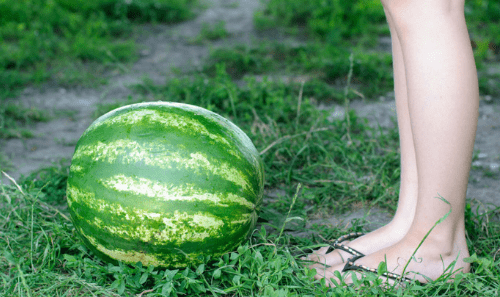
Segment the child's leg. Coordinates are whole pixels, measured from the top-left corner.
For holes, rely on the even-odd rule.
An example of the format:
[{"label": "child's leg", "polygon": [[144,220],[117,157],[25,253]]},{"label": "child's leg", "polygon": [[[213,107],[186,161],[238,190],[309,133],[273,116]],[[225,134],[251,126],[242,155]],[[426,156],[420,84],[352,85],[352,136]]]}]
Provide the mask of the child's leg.
[{"label": "child's leg", "polygon": [[[390,15],[386,12],[386,15],[391,34],[395,92],[398,126],[400,139],[401,159],[401,179],[397,212],[392,221],[387,225],[345,244],[345,245],[355,249],[367,255],[396,243],[403,238],[409,229],[414,216],[417,198],[418,190],[417,168],[409,113],[408,108],[408,101],[405,70],[401,45],[397,34],[395,25]],[[340,251],[334,251],[325,255],[327,248],[322,248],[309,256],[310,260],[316,261],[330,266],[342,263],[353,255]],[[321,270],[322,265],[313,265],[311,266]]]},{"label": "child's leg", "polygon": [[391,231],[400,233],[399,241],[408,230],[414,217],[418,193],[418,180],[416,159],[409,111],[405,69],[403,53],[401,45],[394,22],[390,14],[386,12],[386,18],[388,22],[391,34],[394,80],[394,85],[399,137],[400,141],[401,161],[400,159],[401,175],[400,191],[397,210],[394,219],[390,222],[395,226]]},{"label": "child's leg", "polygon": [[[469,272],[469,264],[464,262],[463,258],[468,256],[468,250],[465,239],[464,216],[465,198],[477,124],[479,95],[476,69],[464,16],[464,0],[390,0],[385,2],[384,6],[394,22],[402,46],[408,93],[408,101],[418,174],[418,196],[415,216],[407,235],[396,244],[359,259],[356,264],[376,268],[381,261],[387,260],[388,270],[401,273],[405,264],[425,235],[439,219],[449,211],[450,206],[435,197],[440,195],[450,202],[452,212],[447,219],[436,227],[417,252],[415,256],[418,261],[411,261],[407,271],[415,271],[435,279],[443,274],[443,269],[457,258],[455,269],[462,268],[464,272]],[[334,270],[342,270],[343,264],[329,270],[322,276],[331,277]],[[420,280],[425,281],[423,277],[417,276]]]}]

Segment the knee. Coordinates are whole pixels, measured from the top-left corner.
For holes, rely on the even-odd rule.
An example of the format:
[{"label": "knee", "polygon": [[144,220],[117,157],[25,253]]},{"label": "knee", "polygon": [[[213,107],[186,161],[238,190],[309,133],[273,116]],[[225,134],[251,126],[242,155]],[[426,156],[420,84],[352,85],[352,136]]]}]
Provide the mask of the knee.
[{"label": "knee", "polygon": [[397,22],[410,22],[418,19],[440,17],[452,14],[460,13],[463,14],[464,8],[465,0],[381,0],[385,13],[392,19]]}]

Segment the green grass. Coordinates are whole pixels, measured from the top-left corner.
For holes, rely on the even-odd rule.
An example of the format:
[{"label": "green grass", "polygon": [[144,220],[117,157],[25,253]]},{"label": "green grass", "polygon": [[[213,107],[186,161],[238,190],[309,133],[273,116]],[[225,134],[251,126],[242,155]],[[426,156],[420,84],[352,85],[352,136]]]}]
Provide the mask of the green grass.
[{"label": "green grass", "polygon": [[[282,231],[289,228],[283,223],[296,219],[295,210],[304,196],[300,191],[288,198],[294,201],[287,205],[292,214],[267,222],[263,220],[249,242],[241,246],[235,251],[214,259],[206,258],[203,264],[175,270],[148,267],[144,267],[139,263],[135,265],[114,265],[105,263],[90,253],[78,236],[69,219],[63,191],[58,187],[67,176],[67,166],[62,165],[42,170],[39,183],[32,183],[27,179],[20,185],[10,186],[0,185],[0,202],[3,210],[0,216],[2,250],[0,254],[1,296],[138,296],[229,296],[442,296],[497,296],[500,290],[498,281],[500,262],[497,256],[500,242],[500,224],[492,218],[500,216],[500,207],[480,213],[468,203],[465,211],[466,219],[467,241],[472,255],[469,259],[472,265],[472,273],[458,274],[450,283],[448,277],[423,286],[413,284],[404,290],[382,284],[375,275],[369,275],[355,282],[354,287],[342,286],[327,288],[322,281],[313,280],[314,272],[305,268],[299,258],[302,253],[319,246],[323,241],[315,236],[305,237],[294,237]],[[312,234],[317,234],[328,240],[350,231],[364,231],[363,221],[354,221],[352,227],[346,230],[315,225],[307,230]]]},{"label": "green grass", "polygon": [[481,70],[485,63],[499,60],[500,48],[500,4],[498,1],[488,0],[476,0],[472,1],[466,1],[465,13],[475,53],[476,60],[480,62],[478,66]]},{"label": "green grass", "polygon": [[293,47],[280,43],[261,43],[259,47],[249,48],[242,46],[237,46],[231,49],[225,48],[216,49],[211,52],[204,68],[204,72],[211,76],[215,75],[216,65],[220,63],[225,63],[227,72],[234,78],[240,78],[246,75],[269,73],[295,75],[305,75],[316,79],[316,85],[322,84],[326,88],[338,88],[341,95],[343,93],[342,88],[346,85],[348,72],[350,67],[349,57],[352,52],[354,55],[353,72],[351,84],[365,97],[373,97],[378,94],[384,94],[393,90],[392,63],[391,53],[370,53],[361,48],[350,48],[318,43],[309,43],[305,45]]},{"label": "green grass", "polygon": [[[256,13],[254,19],[257,29],[263,30],[283,27],[290,33],[305,36],[311,40],[320,41],[320,48],[331,46],[340,51],[360,49],[356,54],[357,58],[362,57],[359,71],[366,67],[380,67],[379,71],[361,72],[367,75],[360,80],[368,80],[372,86],[379,86],[379,90],[392,87],[386,81],[386,76],[393,70],[388,68],[385,59],[374,57],[367,54],[372,48],[377,47],[380,36],[390,36],[389,30],[380,0],[369,0],[343,1],[339,0],[329,1],[314,0],[305,2],[298,0],[271,0],[266,2],[263,10]],[[476,64],[480,74],[479,79],[481,93],[500,97],[500,90],[498,86],[498,75],[488,75],[486,71],[487,67],[490,63],[498,63],[500,59],[500,2],[492,0],[465,1],[465,14],[475,58]],[[316,70],[327,69],[337,69],[336,61],[323,63],[335,57],[332,52],[319,50],[315,54],[315,61],[321,61],[312,68]],[[256,59],[249,49],[245,58],[237,58],[234,52],[224,57],[236,61],[244,61],[248,64],[243,63],[244,69],[253,68],[247,65],[251,63],[265,69],[266,64],[260,59]],[[298,63],[296,58],[292,64],[288,58],[283,61],[286,66],[299,64],[301,69],[307,69],[308,58]],[[346,61],[345,52],[339,60]],[[345,73],[345,66],[340,68],[342,73]],[[330,74],[327,82],[332,82]],[[375,94],[368,91],[366,95]],[[223,51],[220,56],[224,56]]]},{"label": "green grass", "polygon": [[[355,219],[349,228],[305,224],[310,220],[330,217],[358,207],[381,207],[393,214],[399,192],[399,139],[397,129],[372,128],[352,110],[348,119],[330,119],[331,110],[317,110],[317,103],[346,103],[345,99],[364,98],[369,101],[393,89],[391,56],[367,50],[376,45],[376,36],[389,34],[379,1],[331,2],[335,6],[326,6],[324,1],[286,1],[270,0],[267,7],[255,16],[256,25],[262,29],[282,26],[315,39],[305,45],[292,47],[283,44],[263,43],[255,46],[213,50],[201,73],[180,74],[163,84],[157,85],[147,80],[133,88],[134,94],[126,100],[111,104],[98,104],[94,118],[125,104],[157,100],[189,103],[204,107],[232,120],[247,133],[261,153],[265,166],[267,190],[283,190],[281,197],[267,201],[263,208],[258,227],[248,243],[217,259],[205,259],[203,264],[179,270],[162,269],[137,265],[115,265],[104,263],[86,248],[70,222],[65,196],[68,165],[65,161],[22,177],[16,185],[0,185],[0,296],[417,296],[497,296],[500,292],[500,250],[500,208],[491,208],[486,212],[479,212],[477,201],[469,201],[465,210],[467,241],[471,254],[472,273],[457,275],[453,281],[446,276],[425,286],[413,284],[404,290],[384,285],[372,274],[356,282],[354,287],[341,286],[331,289],[313,278],[314,272],[303,267],[299,256],[324,243],[323,238],[329,240],[351,231],[367,231],[367,220]],[[0,80],[7,83],[2,96],[13,95],[21,86],[50,79],[69,85],[81,82],[80,68],[94,69],[134,60],[129,54],[134,45],[127,38],[133,34],[133,24],[144,22],[178,22],[191,16],[187,8],[192,1],[89,1],[63,0],[32,2],[0,1],[0,13],[10,9],[16,19],[9,21],[0,20],[0,35],[10,52],[0,50]],[[498,54],[488,46],[495,43],[498,5],[493,1],[467,1],[467,18],[478,17],[478,22],[472,21],[470,30],[485,40],[476,42],[475,54],[480,63],[496,60]],[[44,119],[45,112],[0,104],[1,138],[30,136],[23,127]],[[225,37],[224,23],[201,30],[198,39],[202,42]],[[497,79],[480,74],[481,92],[492,95],[500,91],[491,81]],[[271,80],[266,75],[309,76],[305,83],[287,83]],[[9,162],[0,155],[0,166],[4,171]],[[308,231],[306,238],[292,235]],[[341,17],[348,26],[333,21]],[[486,178],[498,177],[485,170]],[[80,51],[69,51],[73,46],[81,46]],[[38,40],[34,32],[48,38]],[[256,80],[255,75],[262,75],[263,81]],[[60,32],[65,25],[69,33]],[[73,30],[72,25],[86,30]],[[243,87],[236,82],[243,78]],[[161,9],[152,9],[156,3]],[[349,59],[353,52],[352,67]]]},{"label": "green grass", "polygon": [[481,94],[487,94],[491,96],[496,96],[496,97],[500,96],[500,87],[498,83],[500,80],[500,74],[490,75],[488,75],[483,72],[479,72],[478,82],[479,84],[479,89]]},{"label": "green grass", "polygon": [[215,24],[211,25],[207,23],[203,23],[199,35],[194,38],[191,42],[193,44],[205,44],[210,41],[213,41],[226,38],[226,37],[230,36],[229,32],[227,31],[226,26],[224,21],[220,21]]},{"label": "green grass", "polygon": [[19,104],[10,102],[0,104],[0,139],[19,138],[28,138],[33,137],[33,134],[27,127],[37,122],[47,122],[50,118],[45,111],[40,110],[33,107],[27,108]]},{"label": "green grass", "polygon": [[12,162],[2,153],[0,151],[0,171],[10,171],[10,170],[14,169]]},{"label": "green grass", "polygon": [[[363,205],[384,207],[392,212],[396,204],[400,174],[399,168],[398,137],[396,128],[384,130],[371,128],[351,110],[349,130],[345,119],[328,121],[328,112],[319,112],[306,96],[300,99],[300,90],[292,90],[284,83],[265,81],[260,83],[248,78],[246,87],[237,87],[221,63],[213,78],[202,74],[176,78],[163,85],[156,85],[147,81],[135,87],[137,99],[128,103],[152,100],[167,100],[200,105],[231,119],[250,136],[263,157],[266,174],[266,188],[286,190],[282,198],[267,202],[261,215],[261,224],[268,227],[255,233],[250,243],[223,257],[186,270],[165,271],[169,276],[148,274],[152,281],[141,286],[136,282],[148,272],[145,267],[126,267],[112,268],[124,272],[107,281],[122,295],[122,291],[137,294],[144,291],[161,293],[212,296],[326,296],[340,294],[347,296],[364,296],[368,293],[382,296],[445,295],[496,296],[500,287],[496,280],[500,274],[497,265],[500,261],[494,257],[500,239],[498,222],[486,223],[500,214],[500,207],[481,214],[470,205],[478,205],[471,201],[466,209],[467,240],[472,256],[473,273],[460,275],[450,283],[444,278],[424,287],[416,284],[404,292],[395,288],[381,289],[372,275],[356,284],[376,283],[356,292],[346,286],[329,290],[320,282],[313,280],[312,273],[300,265],[299,254],[324,242],[321,238],[332,239],[351,231],[364,231],[367,221],[357,219],[348,231],[316,224],[305,230],[305,222],[311,218],[326,217]],[[294,237],[287,231],[302,232],[307,231],[311,234],[308,238]],[[117,107],[117,105],[101,105],[97,116]],[[299,182],[303,186],[298,197],[294,196]],[[168,284],[161,283],[166,279]]]},{"label": "green grass", "polygon": [[257,13],[255,17],[256,27],[262,30],[272,27],[279,26],[284,26],[294,30],[290,30],[290,32],[300,32],[299,28],[305,29],[305,34],[310,37],[333,44],[338,44],[343,43],[347,40],[351,41],[361,41],[366,45],[375,45],[378,41],[376,37],[380,34],[389,33],[382,7],[380,1],[376,0],[350,1],[348,2],[339,0],[329,1],[314,0],[308,1],[299,1],[269,0],[263,11]]},{"label": "green grass", "polygon": [[33,110],[24,108],[20,110],[12,109],[13,105],[5,103],[5,98],[18,96],[20,90],[29,85],[35,85],[49,81],[63,87],[85,86],[90,87],[106,83],[105,73],[113,69],[124,70],[126,64],[134,61],[137,57],[135,41],[136,25],[142,23],[174,23],[184,21],[193,17],[195,8],[199,7],[197,0],[132,0],[128,1],[116,0],[98,0],[94,1],[72,0],[38,0],[12,1],[0,0],[0,9],[0,68],[0,139],[13,138],[25,138],[34,136],[27,127],[31,123],[42,119],[32,119]]},{"label": "green grass", "polygon": [[[176,78],[161,86],[156,86],[146,83],[135,88],[147,99],[180,102],[202,106],[233,120],[241,128],[248,133],[262,153],[267,175],[266,182],[269,186],[284,188],[292,191],[298,181],[304,184],[304,195],[313,199],[309,202],[321,205],[327,210],[343,211],[355,201],[362,203],[379,200],[384,205],[395,206],[397,184],[399,176],[398,135],[396,129],[385,133],[381,130],[370,128],[351,111],[350,133],[348,137],[346,121],[328,121],[329,111],[318,111],[309,96],[303,95],[301,103],[299,99],[300,87],[294,88],[280,82],[268,82],[259,83],[253,79],[247,79],[247,87],[239,88],[225,71],[223,65],[219,64],[216,77],[210,78],[202,74],[192,77]],[[335,200],[330,194],[336,190],[339,194]],[[278,140],[275,146],[268,146]],[[377,135],[376,139],[368,135]],[[302,204],[299,209],[304,209]]]},{"label": "green grass", "polygon": [[[278,201],[267,203],[263,209],[275,209],[272,213],[262,212],[259,230],[253,234],[251,241],[234,251],[216,259],[205,259],[203,264],[179,270],[157,269],[140,265],[113,265],[104,263],[87,249],[72,226],[65,201],[64,187],[68,172],[67,163],[44,169],[20,180],[20,187],[0,185],[0,201],[3,211],[0,217],[2,249],[0,259],[1,294],[8,296],[132,296],[140,294],[147,296],[336,296],[412,296],[495,296],[500,290],[498,281],[500,263],[496,256],[500,240],[500,224],[492,218],[500,216],[500,207],[481,214],[469,204],[465,210],[468,245],[471,251],[472,274],[460,274],[449,284],[445,278],[424,286],[415,284],[406,290],[386,287],[372,274],[357,282],[358,291],[344,285],[329,290],[322,282],[313,279],[314,272],[304,268],[299,258],[300,254],[324,242],[319,238],[332,239],[346,232],[365,230],[366,221],[357,219],[349,229],[332,228],[324,225],[313,225],[306,230],[302,221],[333,213],[362,202],[391,208],[397,196],[397,185],[399,178],[396,130],[374,131],[351,112],[350,145],[344,120],[329,121],[304,98],[298,113],[298,96],[283,96],[283,85],[257,84],[241,90],[233,85],[228,75],[221,71],[214,81],[204,77],[205,90],[199,85],[175,82],[143,93],[149,97],[176,96],[191,91],[190,101],[197,97],[208,98],[204,105],[231,119],[233,112],[238,116],[232,119],[250,135],[265,160],[268,189],[286,189],[286,194]],[[239,95],[246,94],[247,103],[236,101],[232,111],[229,95],[221,90],[232,90]],[[311,235],[305,238],[292,236],[285,230],[308,231]],[[102,105],[100,109],[101,114],[115,107]],[[299,181],[304,187],[296,196]]]},{"label": "green grass", "polygon": [[[137,56],[135,43],[133,39],[134,24],[149,22],[173,23],[183,21],[193,17],[193,9],[197,4],[197,0],[158,0],[136,1],[106,0],[88,1],[76,0],[4,1],[0,2],[0,40],[2,44],[0,51],[0,80],[3,85],[0,98],[14,95],[19,88],[31,83],[37,83],[52,79],[68,84],[82,78],[91,79],[89,75],[101,66],[116,67],[122,63],[133,61]],[[65,76],[79,76],[74,80]],[[76,68],[68,73],[64,72],[71,68]],[[92,62],[98,63],[94,68]],[[62,72],[63,78],[58,77]],[[78,75],[82,71],[86,73]]]},{"label": "green grass", "polygon": [[[326,1],[318,0],[305,1],[295,0],[268,0],[262,11],[258,12],[254,17],[257,28],[263,30],[280,26],[287,28],[289,32],[300,32],[305,35],[325,42],[340,45],[348,43],[372,47],[377,45],[378,41],[377,37],[381,35],[389,35],[389,30],[380,0],[357,0],[348,2],[339,0]],[[474,0],[465,2],[465,14],[475,51],[476,60],[482,62],[486,59],[497,59],[500,52],[500,2],[492,0]]]}]

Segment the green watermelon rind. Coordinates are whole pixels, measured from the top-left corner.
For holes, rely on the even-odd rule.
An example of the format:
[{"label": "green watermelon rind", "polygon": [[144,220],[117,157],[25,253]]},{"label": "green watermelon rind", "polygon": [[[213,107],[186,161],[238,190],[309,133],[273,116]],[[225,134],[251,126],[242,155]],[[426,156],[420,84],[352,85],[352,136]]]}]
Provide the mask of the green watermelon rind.
[{"label": "green watermelon rind", "polygon": [[67,190],[68,203],[73,223],[84,242],[93,252],[105,260],[165,267],[183,267],[198,262],[206,256],[216,257],[233,250],[248,238],[255,226],[263,194],[264,170],[259,154],[246,134],[234,124],[217,114],[202,108],[180,103],[155,102],[129,105],[112,111],[97,119],[84,133],[76,145],[69,174]]}]

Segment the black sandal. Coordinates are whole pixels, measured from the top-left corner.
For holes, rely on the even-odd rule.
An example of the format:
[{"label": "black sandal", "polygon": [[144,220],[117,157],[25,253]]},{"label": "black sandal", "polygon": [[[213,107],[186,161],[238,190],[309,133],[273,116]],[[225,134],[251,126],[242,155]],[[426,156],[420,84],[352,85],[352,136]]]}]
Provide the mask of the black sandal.
[{"label": "black sandal", "polygon": [[[333,244],[328,244],[330,245],[327,250],[325,254],[327,254],[332,251],[336,249],[339,249],[351,254],[352,255],[359,258],[364,256],[364,254],[358,251],[343,244],[341,243],[344,242],[344,241],[359,237],[365,234],[366,233],[358,232],[354,232],[342,236],[337,239]],[[310,254],[304,254],[304,256],[308,255]],[[325,266],[329,267],[328,265]]]},{"label": "black sandal", "polygon": [[[376,269],[367,267],[367,266],[355,264],[354,262],[363,256],[355,256],[357,257],[350,258],[345,265],[342,271],[342,272],[351,271],[356,271],[371,272],[377,274],[378,274],[378,270]],[[409,278],[402,276],[401,275],[389,272],[385,272],[380,275],[398,281],[403,281],[410,282],[413,280]]]},{"label": "black sandal", "polygon": [[341,243],[344,241],[359,237],[364,235],[364,233],[360,232],[354,232],[342,236],[340,237],[332,244],[330,246],[326,253],[329,253],[331,250],[338,249],[342,250],[358,258],[365,256],[364,254],[354,249],[343,244]]}]

